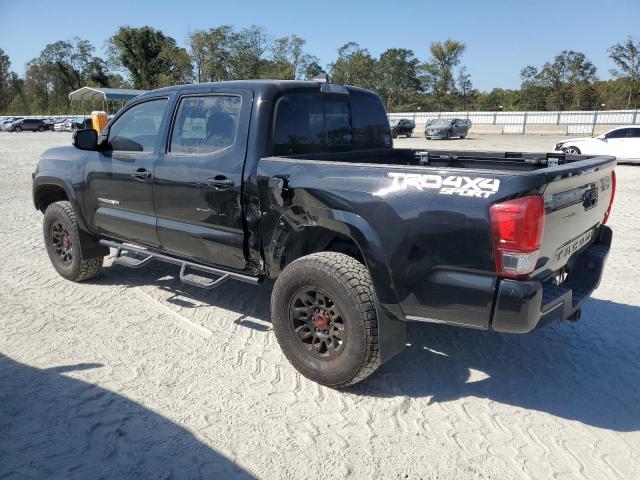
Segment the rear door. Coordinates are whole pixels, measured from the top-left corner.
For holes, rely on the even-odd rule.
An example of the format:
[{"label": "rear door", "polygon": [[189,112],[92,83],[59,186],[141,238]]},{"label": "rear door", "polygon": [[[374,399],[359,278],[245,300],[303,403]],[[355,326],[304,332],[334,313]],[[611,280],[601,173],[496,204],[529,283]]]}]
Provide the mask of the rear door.
[{"label": "rear door", "polygon": [[245,269],[244,236],[241,195],[242,187],[242,177],[253,96],[252,92],[244,90],[231,90],[217,91],[213,89],[209,94],[184,94],[178,99],[166,150],[159,158],[155,169],[154,190],[155,207],[158,218],[158,236],[163,248],[172,253],[207,263],[237,269]]},{"label": "rear door", "polygon": [[152,186],[154,165],[158,157],[160,147],[163,143],[160,138],[166,116],[168,97],[148,98],[128,107],[110,126],[107,134],[107,146],[105,150],[97,152],[89,152],[86,166],[85,213],[90,226],[97,232],[122,239],[153,246],[159,245],[156,229],[156,217],[153,202]]}]

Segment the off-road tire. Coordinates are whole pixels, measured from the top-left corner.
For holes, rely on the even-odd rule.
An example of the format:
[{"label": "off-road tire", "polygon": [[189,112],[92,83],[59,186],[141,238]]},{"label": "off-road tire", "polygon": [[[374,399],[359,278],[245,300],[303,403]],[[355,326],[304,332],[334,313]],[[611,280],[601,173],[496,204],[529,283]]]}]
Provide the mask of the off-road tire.
[{"label": "off-road tire", "polygon": [[[273,327],[279,344],[284,354],[294,367],[304,376],[320,384],[334,388],[346,387],[358,383],[375,371],[380,364],[378,345],[378,329],[374,291],[370,274],[364,265],[352,257],[336,252],[320,252],[297,259],[285,268],[276,281],[271,298],[271,311]],[[332,299],[335,306],[342,316],[347,334],[342,349],[336,358],[324,360],[317,357],[303,343],[298,334],[294,332],[291,316],[292,306],[297,293],[308,288],[316,288],[322,290]]]},{"label": "off-road tire", "polygon": [[[56,270],[62,277],[75,282],[81,282],[95,277],[103,264],[104,257],[84,259],[81,250],[81,240],[74,210],[70,202],[66,201],[59,201],[48,206],[45,212],[43,222],[43,233],[46,249],[52,264]],[[52,237],[55,225],[60,225],[66,230],[71,247],[71,258],[66,263],[56,251]]]}]

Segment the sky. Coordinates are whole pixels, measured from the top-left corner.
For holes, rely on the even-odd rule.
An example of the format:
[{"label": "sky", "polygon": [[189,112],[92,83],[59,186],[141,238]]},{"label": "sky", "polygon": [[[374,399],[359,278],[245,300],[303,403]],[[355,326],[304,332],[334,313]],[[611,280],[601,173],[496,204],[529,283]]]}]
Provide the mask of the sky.
[{"label": "sky", "polygon": [[76,37],[90,40],[97,48],[97,54],[104,55],[105,42],[121,25],[138,26],[149,25],[176,39],[179,45],[186,46],[187,32],[227,24],[240,28],[256,24],[264,26],[273,37],[296,34],[307,40],[307,51],[319,57],[322,67],[333,61],[340,46],[353,40],[377,56],[388,48],[409,48],[421,61],[427,61],[430,42],[451,38],[464,42],[467,46],[462,62],[471,74],[474,87],[484,90],[495,88],[518,88],[520,84],[519,72],[526,64],[540,66],[563,50],[582,51],[596,65],[600,79],[610,78],[609,70],[614,67],[607,55],[607,48],[631,35],[640,40],[640,0],[617,0],[611,3],[587,0],[498,1],[486,0],[431,1],[325,0],[312,2],[272,0],[198,1],[194,0],[114,0],[79,2],[42,0],[28,3],[0,0],[0,47],[9,55],[14,71],[23,74],[25,63],[39,54],[46,44]]}]

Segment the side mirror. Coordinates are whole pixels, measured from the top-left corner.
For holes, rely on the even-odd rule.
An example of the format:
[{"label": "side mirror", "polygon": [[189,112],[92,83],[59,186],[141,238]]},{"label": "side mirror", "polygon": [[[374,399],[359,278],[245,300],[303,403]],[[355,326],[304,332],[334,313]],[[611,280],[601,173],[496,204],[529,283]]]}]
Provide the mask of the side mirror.
[{"label": "side mirror", "polygon": [[77,148],[83,150],[88,150],[92,151],[97,149],[98,141],[98,136],[96,131],[92,129],[82,129],[75,132],[73,136],[73,145]]}]

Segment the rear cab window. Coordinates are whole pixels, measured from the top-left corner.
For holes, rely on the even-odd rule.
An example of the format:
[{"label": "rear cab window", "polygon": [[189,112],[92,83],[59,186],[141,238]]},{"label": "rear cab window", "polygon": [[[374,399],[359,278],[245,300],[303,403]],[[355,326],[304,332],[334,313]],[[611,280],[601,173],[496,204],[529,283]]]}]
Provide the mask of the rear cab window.
[{"label": "rear cab window", "polygon": [[273,156],[283,156],[316,153],[326,153],[368,149],[387,148],[391,147],[390,127],[383,105],[376,96],[354,92],[347,94],[318,92],[306,94],[288,94],[279,99],[276,108],[273,138]]}]

